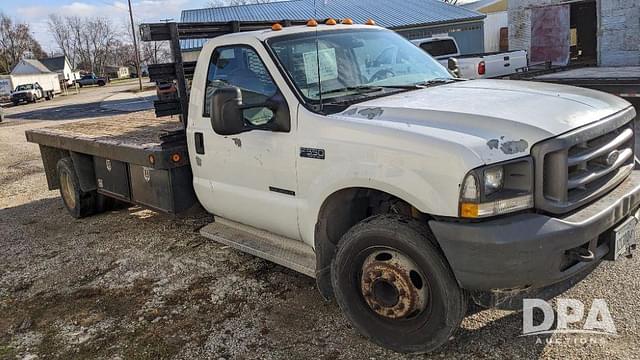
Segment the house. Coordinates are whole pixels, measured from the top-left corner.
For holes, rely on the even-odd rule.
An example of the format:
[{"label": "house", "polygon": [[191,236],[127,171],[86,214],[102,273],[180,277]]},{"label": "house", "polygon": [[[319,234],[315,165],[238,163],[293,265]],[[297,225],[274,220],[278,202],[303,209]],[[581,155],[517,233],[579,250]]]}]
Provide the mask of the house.
[{"label": "house", "polygon": [[[364,23],[369,19],[375,20],[378,25],[394,30],[409,39],[420,39],[438,35],[448,34],[457,40],[462,54],[484,52],[483,14],[436,0],[296,0],[189,10],[183,10],[181,18],[182,22],[276,21],[287,20],[301,20],[334,18],[338,19],[351,18],[357,23]],[[185,61],[195,61],[206,39],[182,40],[183,57]]]},{"label": "house", "polygon": [[60,81],[68,84],[66,85],[71,85],[76,80],[80,79],[80,74],[78,71],[74,71],[71,65],[66,56],[59,56],[38,60],[52,72],[58,73]]},{"label": "house", "polygon": [[604,66],[640,66],[640,0],[580,0],[576,1],[556,0],[509,0],[508,6],[509,28],[509,46],[514,49],[528,49],[532,64],[549,61],[561,65],[576,63]]},{"label": "house", "polygon": [[105,66],[104,68],[104,72],[110,80],[111,79],[123,79],[130,78],[131,73],[128,66]]},{"label": "house", "polygon": [[44,65],[40,61],[33,59],[25,59],[20,60],[20,62],[15,65],[11,72],[11,75],[26,75],[37,74],[50,73],[51,71]]},{"label": "house", "polygon": [[508,40],[508,0],[477,0],[460,5],[464,8],[486,14],[484,21],[484,51],[487,52],[509,51]]}]

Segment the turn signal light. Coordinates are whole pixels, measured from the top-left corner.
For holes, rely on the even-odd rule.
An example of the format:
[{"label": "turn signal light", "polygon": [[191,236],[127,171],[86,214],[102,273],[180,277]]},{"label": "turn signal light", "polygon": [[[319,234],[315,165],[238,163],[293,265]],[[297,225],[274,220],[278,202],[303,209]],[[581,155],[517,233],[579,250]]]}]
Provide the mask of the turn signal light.
[{"label": "turn signal light", "polygon": [[279,31],[283,29],[283,26],[281,24],[277,23],[276,23],[272,25],[272,30],[275,31]]},{"label": "turn signal light", "polygon": [[154,165],[155,163],[155,156],[152,154],[148,156],[148,160],[151,165]]},{"label": "turn signal light", "polygon": [[180,162],[181,158],[180,154],[176,153],[174,153],[171,158],[171,160],[175,163],[176,163]]},{"label": "turn signal light", "polygon": [[336,25],[337,23],[335,19],[331,18],[329,18],[326,22],[325,24],[328,25]]},{"label": "turn signal light", "polygon": [[342,24],[347,25],[353,25],[353,23],[354,23],[352,19],[348,18],[342,20]]},{"label": "turn signal light", "polygon": [[366,23],[364,24],[368,25],[372,25],[370,26],[376,25],[376,22],[372,19],[368,19]]},{"label": "turn signal light", "polygon": [[314,19],[310,19],[309,21],[308,19],[307,26],[310,27],[316,27],[318,26],[318,22]]},{"label": "turn signal light", "polygon": [[466,218],[478,218],[479,212],[479,208],[478,204],[474,203],[461,203],[460,206],[460,213],[461,217]]}]

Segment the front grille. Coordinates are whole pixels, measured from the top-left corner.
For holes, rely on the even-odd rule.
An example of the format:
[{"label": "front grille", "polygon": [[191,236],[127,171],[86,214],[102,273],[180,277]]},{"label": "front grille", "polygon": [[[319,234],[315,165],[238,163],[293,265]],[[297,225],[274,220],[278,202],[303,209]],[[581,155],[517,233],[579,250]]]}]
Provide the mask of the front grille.
[{"label": "front grille", "polygon": [[635,110],[631,108],[613,116],[534,146],[532,152],[536,166],[535,199],[537,209],[557,214],[569,212],[596,199],[622,182],[631,172],[634,166],[634,150]]}]

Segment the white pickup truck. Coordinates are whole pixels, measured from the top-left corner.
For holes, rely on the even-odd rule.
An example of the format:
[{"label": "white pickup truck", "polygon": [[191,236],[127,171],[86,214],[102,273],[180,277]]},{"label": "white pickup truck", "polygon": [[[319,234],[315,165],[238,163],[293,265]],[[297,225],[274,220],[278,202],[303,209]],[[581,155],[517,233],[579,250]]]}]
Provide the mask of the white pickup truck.
[{"label": "white pickup truck", "polygon": [[520,50],[504,52],[473,54],[460,55],[459,47],[454,37],[446,36],[440,36],[417,40],[412,40],[413,43],[428,53],[446,67],[451,67],[450,59],[455,59],[455,65],[459,72],[459,77],[467,79],[492,78],[509,75],[514,73],[519,69],[525,68],[528,64],[528,56],[526,50]]},{"label": "white pickup truck", "polygon": [[[457,79],[429,55],[394,32],[374,26],[329,23],[325,25],[289,26],[246,32],[240,30],[260,28],[257,24],[144,24],[142,40],[172,41],[176,63],[150,67],[150,77],[156,81],[176,81],[177,97],[156,102],[158,115],[180,114],[185,127],[174,121],[86,121],[27,131],[28,140],[40,144],[50,189],[59,189],[70,214],[79,218],[104,211],[107,199],[115,199],[175,214],[199,202],[216,220],[201,230],[204,236],[312,276],[324,298],[335,299],[355,328],[377,344],[400,352],[425,353],[446,344],[463,320],[470,299],[486,307],[516,307],[521,297],[549,296],[579,281],[603,260],[622,260],[636,248],[634,233],[640,205],[640,172],[634,169],[635,110],[621,98],[592,90],[532,82]],[[196,63],[189,98],[186,92],[184,73],[191,67],[181,62],[178,39],[190,37],[215,37],[205,45]],[[380,44],[394,48],[398,60],[388,64],[373,61],[382,51]]]},{"label": "white pickup truck", "polygon": [[41,99],[50,100],[54,98],[54,90],[45,90],[40,84],[36,82],[36,83],[25,84],[19,85],[11,93],[10,100],[11,98],[12,103],[16,106],[23,102],[28,103],[35,103]]}]

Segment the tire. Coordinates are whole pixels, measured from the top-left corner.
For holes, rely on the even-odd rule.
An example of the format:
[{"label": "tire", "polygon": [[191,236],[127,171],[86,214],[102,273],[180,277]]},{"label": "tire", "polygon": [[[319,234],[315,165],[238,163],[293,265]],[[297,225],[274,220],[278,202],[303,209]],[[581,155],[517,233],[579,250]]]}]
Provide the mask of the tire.
[{"label": "tire", "polygon": [[447,262],[437,246],[434,238],[427,225],[410,218],[397,215],[378,215],[365,220],[351,228],[339,241],[336,255],[332,263],[332,282],[337,302],[345,316],[358,331],[378,345],[401,353],[425,353],[435,350],[445,344],[460,325],[468,307],[467,294],[459,287]]},{"label": "tire", "polygon": [[101,87],[105,86],[106,85],[105,82],[101,81],[99,83],[98,81],[98,86]]},{"label": "tire", "polygon": [[13,101],[12,104],[13,102],[13,106],[17,106],[21,103],[18,101]]},{"label": "tire", "polygon": [[80,187],[79,180],[72,162],[71,158],[63,158],[57,162],[57,171],[60,188],[60,193],[64,204],[71,216],[77,219],[86,217],[96,213],[97,201],[98,195],[96,191],[88,192],[82,192]]}]

